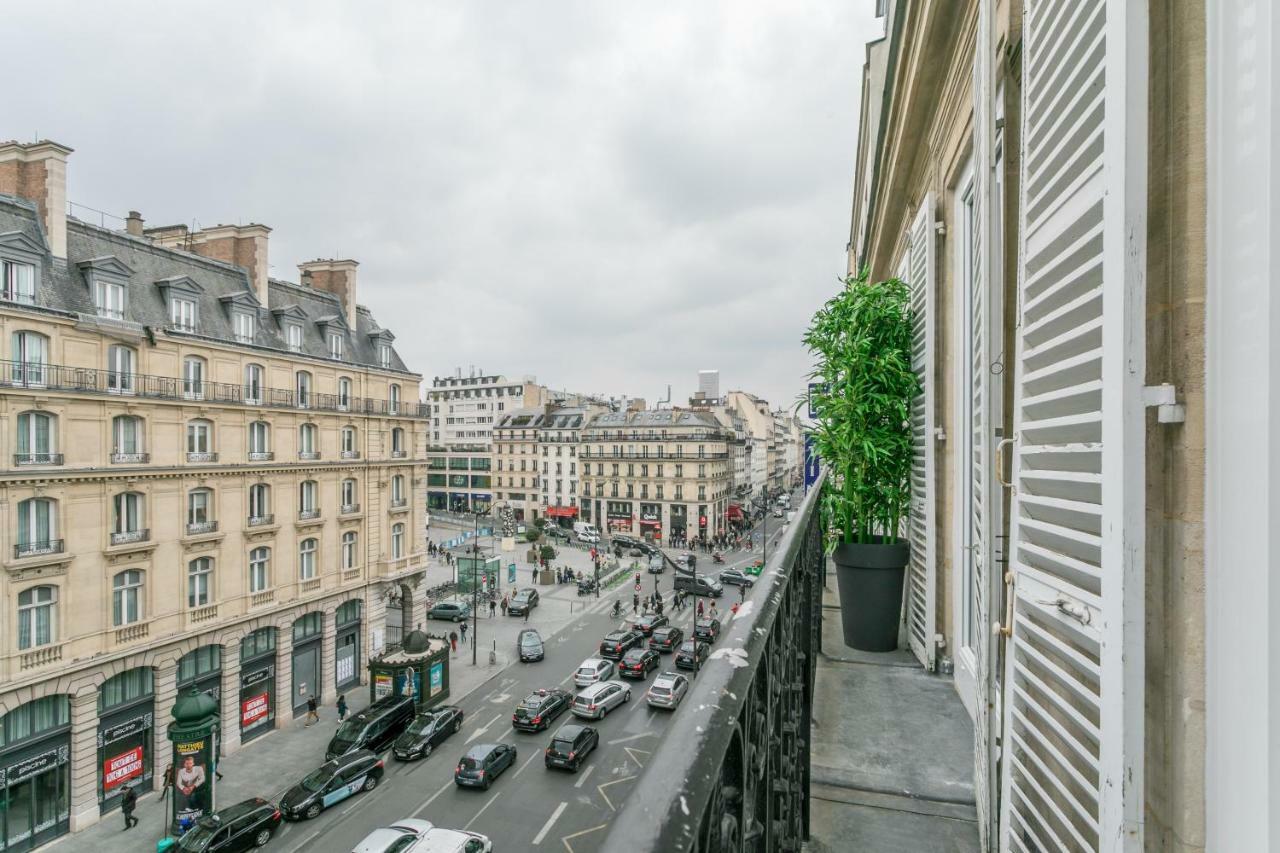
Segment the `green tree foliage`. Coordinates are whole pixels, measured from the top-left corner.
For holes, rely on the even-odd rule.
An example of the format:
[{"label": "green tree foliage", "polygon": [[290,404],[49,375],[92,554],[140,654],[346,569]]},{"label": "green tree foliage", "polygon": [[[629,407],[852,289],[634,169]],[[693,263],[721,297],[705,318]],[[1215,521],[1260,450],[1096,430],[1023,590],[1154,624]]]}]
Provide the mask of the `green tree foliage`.
[{"label": "green tree foliage", "polygon": [[543,560],[550,561],[556,557],[556,551],[551,545],[543,545],[540,551],[540,555]]}]

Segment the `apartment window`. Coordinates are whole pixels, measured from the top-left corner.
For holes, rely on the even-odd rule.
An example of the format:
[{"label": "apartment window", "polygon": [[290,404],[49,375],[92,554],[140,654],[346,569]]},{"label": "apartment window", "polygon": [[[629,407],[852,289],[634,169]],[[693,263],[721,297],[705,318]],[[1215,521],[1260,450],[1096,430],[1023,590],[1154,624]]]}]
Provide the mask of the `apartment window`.
[{"label": "apartment window", "polygon": [[265,454],[270,452],[270,425],[262,421],[254,421],[249,426],[249,454]]},{"label": "apartment window", "polygon": [[302,540],[299,549],[299,580],[306,581],[316,577],[316,562],[317,540],[313,538]]},{"label": "apartment window", "polygon": [[353,530],[343,533],[341,540],[342,568],[346,570],[355,568],[357,564],[357,535]]},{"label": "apartment window", "polygon": [[378,346],[379,360],[379,365],[383,367],[391,367],[391,346],[384,344]]},{"label": "apartment window", "polygon": [[662,484],[657,484],[655,487],[655,496],[657,500],[664,500],[664,488]]},{"label": "apartment window", "polygon": [[338,378],[338,407],[340,411],[345,411],[349,409],[351,402],[351,379],[344,377]]},{"label": "apartment window", "polygon": [[244,402],[249,403],[262,403],[262,364],[245,364],[244,369]]},{"label": "apartment window", "polygon": [[196,323],[196,303],[192,300],[181,298],[172,298],[170,302],[170,322],[172,327],[180,331],[194,332]]},{"label": "apartment window", "polygon": [[343,427],[341,433],[341,449],[343,454],[350,456],[357,452],[357,441],[356,430],[353,426]]},{"label": "apartment window", "polygon": [[634,477],[634,463],[628,463],[627,468],[627,477]]},{"label": "apartment window", "polygon": [[232,313],[233,325],[233,332],[234,336],[238,342],[248,343],[253,341],[255,334],[255,320],[254,315],[243,311],[237,311]]},{"label": "apartment window", "polygon": [[317,485],[316,481],[308,480],[299,484],[299,513],[303,515],[317,512]]},{"label": "apartment window", "polygon": [[122,284],[97,279],[94,284],[95,306],[98,315],[106,318],[122,320],[124,316],[125,289]]},{"label": "apartment window", "polygon": [[319,454],[316,449],[317,445],[317,428],[315,424],[307,423],[299,426],[299,458],[304,459],[312,459],[319,458]]},{"label": "apartment window", "polygon": [[290,352],[302,352],[302,327],[295,323],[284,323],[284,330],[285,339],[288,343]]},{"label": "apartment window", "polygon": [[183,394],[186,399],[198,400],[203,398],[203,384],[206,371],[205,359],[193,356],[184,358],[183,367]]},{"label": "apartment window", "polygon": [[401,390],[399,384],[391,384],[389,387],[389,413],[394,415],[399,413],[400,405],[400,398]]},{"label": "apartment window", "polygon": [[17,432],[16,451],[18,464],[49,464],[54,462],[56,426],[55,416],[44,412],[22,412],[17,419]]},{"label": "apartment window", "polygon": [[706,487],[701,484],[698,488],[698,500],[706,500]]},{"label": "apartment window", "polygon": [[261,547],[250,551],[249,574],[249,588],[251,593],[256,593],[264,591],[269,588],[270,580],[270,549],[266,547]]},{"label": "apartment window", "polygon": [[394,475],[391,480],[391,498],[393,506],[401,506],[405,501],[405,479],[403,475]]},{"label": "apartment window", "polygon": [[17,385],[41,387],[46,383],[46,369],[49,358],[49,339],[37,332],[21,331],[12,334],[11,367],[12,382]]},{"label": "apartment window", "polygon": [[603,484],[596,484],[596,497],[603,497],[604,493],[604,488]]},{"label": "apartment window", "polygon": [[272,515],[271,504],[270,485],[259,483],[251,486],[249,494],[249,515],[251,520],[268,518]]},{"label": "apartment window", "polygon": [[661,479],[664,475],[664,466],[661,464],[657,464],[656,469],[656,476]]},{"label": "apartment window", "polygon": [[17,545],[19,556],[37,553],[45,553],[52,550],[55,535],[56,519],[56,509],[53,501],[45,498],[30,498],[18,503],[18,518]]},{"label": "apartment window", "polygon": [[[403,456],[405,453],[404,429],[396,427],[392,429],[391,434],[392,452],[394,456]],[[498,461],[500,466],[501,460]]]},{"label": "apartment window", "polygon": [[123,415],[113,418],[113,461],[136,462],[143,461],[143,423],[141,418],[134,416]]},{"label": "apartment window", "polygon": [[342,359],[344,355],[344,339],[342,335],[337,333],[330,333],[328,337],[329,347],[329,356],[334,359]]},{"label": "apartment window", "polygon": [[678,501],[683,499],[682,489],[682,485],[677,484],[674,489],[674,500]]},{"label": "apartment window", "polygon": [[118,537],[126,537],[140,532],[143,527],[143,497],[140,493],[126,492],[115,495],[113,500],[114,518],[114,534]]},{"label": "apartment window", "polygon": [[1,296],[8,301],[34,305],[35,275],[35,265],[5,259],[2,263],[2,279],[0,279]]},{"label": "apartment window", "polygon": [[619,477],[619,463],[612,463],[612,477]]},{"label": "apartment window", "polygon": [[143,617],[143,573],[138,570],[126,570],[115,575],[113,579],[113,626],[120,627],[140,621]]},{"label": "apartment window", "polygon": [[208,489],[193,489],[188,493],[187,510],[187,523],[189,532],[198,531],[208,526],[212,520],[212,491]]},{"label": "apartment window", "polygon": [[120,345],[113,345],[108,350],[108,361],[107,390],[112,393],[129,394],[134,393],[136,386],[135,374],[136,368],[136,357],[134,352],[131,348]]},{"label": "apartment window", "polygon": [[618,483],[615,482],[611,484],[611,497],[619,497],[619,492]]},{"label": "apartment window", "polygon": [[188,422],[187,428],[187,455],[204,455],[212,452],[212,422],[201,419]]},{"label": "apartment window", "polygon": [[311,404],[312,377],[309,372],[303,371],[299,371],[296,375],[296,403],[299,407],[308,408]]},{"label": "apartment window", "polygon": [[675,464],[675,478],[683,478],[683,464]]},{"label": "apartment window", "polygon": [[398,559],[404,556],[404,538],[405,526],[402,522],[392,525],[391,532],[391,555],[393,559]]},{"label": "apartment window", "polygon": [[189,562],[187,576],[188,608],[206,607],[211,602],[211,585],[213,566],[213,560],[208,557],[200,557]]},{"label": "apartment window", "polygon": [[640,490],[640,495],[641,499],[648,499],[648,488],[647,484],[641,484]]},{"label": "apartment window", "polygon": [[630,498],[634,497],[633,490],[633,484],[629,482],[626,485],[626,497]]},{"label": "apartment window", "polygon": [[698,458],[705,458],[705,445],[698,445]]},{"label": "apartment window", "polygon": [[698,478],[706,478],[706,467],[707,467],[705,463],[700,463],[698,466]]},{"label": "apartment window", "polygon": [[50,644],[56,640],[56,618],[57,588],[50,586],[38,586],[21,592],[18,597],[18,648],[22,650]]}]

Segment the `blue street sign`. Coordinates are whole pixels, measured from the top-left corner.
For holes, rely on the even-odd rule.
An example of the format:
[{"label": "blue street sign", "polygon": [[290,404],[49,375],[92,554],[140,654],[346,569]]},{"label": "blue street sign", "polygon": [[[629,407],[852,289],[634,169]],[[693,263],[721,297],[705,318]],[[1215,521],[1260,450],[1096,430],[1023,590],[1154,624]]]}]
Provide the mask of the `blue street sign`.
[{"label": "blue street sign", "polygon": [[820,472],[820,459],[816,451],[814,444],[814,438],[811,436],[806,436],[805,443],[805,458],[804,479],[806,491],[817,482]]}]

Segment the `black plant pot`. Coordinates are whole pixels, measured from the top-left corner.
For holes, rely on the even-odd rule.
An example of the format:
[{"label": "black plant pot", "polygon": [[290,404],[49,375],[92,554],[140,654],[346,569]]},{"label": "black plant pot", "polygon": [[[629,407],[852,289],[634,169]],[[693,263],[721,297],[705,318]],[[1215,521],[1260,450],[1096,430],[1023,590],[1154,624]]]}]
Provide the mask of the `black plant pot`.
[{"label": "black plant pot", "polygon": [[872,652],[894,651],[898,646],[898,631],[905,571],[909,558],[909,544],[904,541],[882,542],[878,540],[868,544],[839,544],[831,555],[836,564],[844,640],[850,648]]}]

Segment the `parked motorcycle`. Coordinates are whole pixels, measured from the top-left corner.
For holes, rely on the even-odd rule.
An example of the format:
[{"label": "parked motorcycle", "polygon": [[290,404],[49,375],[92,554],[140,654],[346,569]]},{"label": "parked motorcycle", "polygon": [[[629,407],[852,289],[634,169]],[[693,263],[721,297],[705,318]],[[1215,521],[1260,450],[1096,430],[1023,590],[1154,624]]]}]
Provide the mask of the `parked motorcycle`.
[{"label": "parked motorcycle", "polygon": [[585,579],[577,583],[577,594],[580,596],[592,594],[596,591],[596,582],[592,579]]}]

